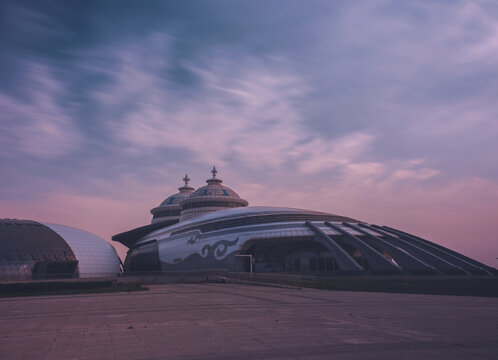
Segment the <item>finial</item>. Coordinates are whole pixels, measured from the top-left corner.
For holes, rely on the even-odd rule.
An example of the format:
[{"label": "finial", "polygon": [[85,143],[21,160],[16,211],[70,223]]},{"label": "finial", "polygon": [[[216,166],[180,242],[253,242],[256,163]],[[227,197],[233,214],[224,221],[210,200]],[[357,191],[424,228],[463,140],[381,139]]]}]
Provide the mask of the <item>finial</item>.
[{"label": "finial", "polygon": [[217,171],[214,165],[213,168],[211,172],[213,175],[213,179],[217,178],[216,177]]},{"label": "finial", "polygon": [[185,186],[188,186],[188,184],[190,180],[190,179],[186,173],[185,176],[182,180],[185,182]]}]

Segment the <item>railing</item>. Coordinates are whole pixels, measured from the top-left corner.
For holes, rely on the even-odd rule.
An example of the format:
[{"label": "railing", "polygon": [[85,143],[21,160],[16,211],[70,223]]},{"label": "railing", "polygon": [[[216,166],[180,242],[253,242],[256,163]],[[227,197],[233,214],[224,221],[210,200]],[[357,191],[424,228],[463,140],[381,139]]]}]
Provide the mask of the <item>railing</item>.
[{"label": "railing", "polygon": [[400,276],[396,275],[386,276],[344,276],[327,273],[316,274],[262,273],[253,273],[252,278],[249,272],[229,272],[225,270],[214,269],[207,270],[176,272],[141,272],[122,274],[118,276],[109,276],[109,274],[89,274],[85,277],[71,278],[21,279],[17,277],[11,278],[1,277],[0,283],[5,284],[9,283],[74,282],[99,282],[106,281],[115,284],[137,284],[141,285],[156,284],[202,283],[252,284],[303,287],[347,291],[363,291],[457,295],[488,296],[498,297],[498,276]]},{"label": "railing", "polygon": [[321,277],[312,275],[293,274],[277,273],[254,273],[251,278],[250,273],[229,273],[229,277],[230,281],[234,282],[241,281],[251,281],[255,283],[261,283],[274,284],[295,286],[302,287],[317,287],[321,281]]},{"label": "railing", "polygon": [[37,275],[14,273],[0,273],[0,283],[27,282],[67,282],[90,281],[113,280],[122,283],[139,283],[143,284],[166,283],[189,282],[200,282],[213,281],[219,277],[228,277],[228,270],[223,270],[214,269],[210,270],[189,271],[177,272],[172,271],[168,272],[155,271],[141,272],[130,272],[118,274],[104,273],[77,274],[71,273],[65,273]]},{"label": "railing", "polygon": [[102,273],[95,273],[79,275],[74,273],[43,274],[26,274],[4,273],[0,273],[0,283],[17,282],[32,282],[55,281],[85,281],[89,280],[112,279],[117,279],[123,276],[122,274]]}]

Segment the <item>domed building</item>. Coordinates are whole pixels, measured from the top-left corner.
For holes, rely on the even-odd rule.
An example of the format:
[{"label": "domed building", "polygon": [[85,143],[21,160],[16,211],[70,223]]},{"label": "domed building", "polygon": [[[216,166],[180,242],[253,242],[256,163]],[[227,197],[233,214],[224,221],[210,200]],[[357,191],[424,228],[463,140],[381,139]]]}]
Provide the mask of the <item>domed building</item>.
[{"label": "domed building", "polygon": [[277,207],[249,207],[247,201],[241,198],[231,189],[222,185],[222,180],[216,177],[217,171],[213,167],[211,179],[207,180],[207,185],[198,189],[179,202],[181,210],[177,223],[157,222],[113,236],[113,240],[130,247],[124,265],[126,272],[167,271],[184,271],[218,269],[238,272],[253,269],[257,272],[316,273],[359,275],[491,275],[498,274],[497,270],[454,251],[411,234],[385,226],[374,225],[344,216],[308,210]]},{"label": "domed building", "polygon": [[214,211],[231,208],[244,207],[248,205],[247,201],[239,197],[240,196],[228,187],[221,185],[222,181],[221,179],[216,178],[217,172],[216,168],[214,166],[212,170],[212,178],[207,180],[206,181],[208,185],[202,187],[193,192],[191,195],[181,201],[181,214],[180,221],[184,221]]},{"label": "domed building", "polygon": [[164,225],[169,224],[173,224],[179,221],[182,209],[180,203],[191,195],[195,188],[188,186],[190,179],[187,174],[183,177],[184,186],[178,188],[179,192],[166,198],[159,206],[152,209],[151,213],[153,216],[151,223],[163,222]]},{"label": "domed building", "polygon": [[0,280],[18,280],[70,278],[107,277],[117,276],[121,273],[120,260],[113,246],[101,238],[82,230],[67,226],[26,220],[8,219],[0,219]]}]

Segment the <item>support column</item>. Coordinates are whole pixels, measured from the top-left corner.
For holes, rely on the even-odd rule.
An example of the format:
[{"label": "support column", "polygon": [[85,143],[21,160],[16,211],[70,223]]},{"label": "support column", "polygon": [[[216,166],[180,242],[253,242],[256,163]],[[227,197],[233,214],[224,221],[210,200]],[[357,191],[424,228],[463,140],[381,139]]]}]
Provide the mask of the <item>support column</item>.
[{"label": "support column", "polygon": [[373,273],[390,274],[401,274],[400,268],[393,263],[389,260],[383,255],[366,243],[360,239],[339,227],[329,222],[325,222],[325,224],[343,235],[344,235],[344,241],[357,249],[361,252],[362,256],[366,258],[370,267],[369,271]]},{"label": "support column", "polygon": [[[453,259],[453,261],[457,261],[457,264],[462,267],[475,274],[494,275],[498,275],[498,271],[495,269],[477,261],[457,252],[430,241],[414,235],[386,226],[381,226],[382,230],[395,234],[401,237],[407,237],[413,240],[418,242],[421,246],[425,246],[433,249],[440,254],[445,254],[449,259]],[[372,226],[377,227],[377,224]]]},{"label": "support column", "polygon": [[343,225],[347,226],[365,235],[365,241],[372,246],[376,246],[384,250],[392,256],[401,269],[411,274],[421,274],[434,275],[438,273],[438,272],[435,268],[396,246],[383,239],[372,234],[353,224],[344,222]]},{"label": "support column", "polygon": [[431,253],[420,247],[415,244],[394,236],[380,229],[371,226],[366,224],[359,224],[360,227],[366,228],[381,234],[390,242],[395,245],[409,252],[414,256],[418,257],[418,258],[434,267],[438,270],[446,274],[451,275],[465,275],[469,273],[461,268],[441,258],[436,255]]},{"label": "support column", "polygon": [[315,225],[306,220],[305,225],[313,231],[316,236],[315,238],[319,243],[323,245],[332,253],[337,264],[341,272],[348,273],[361,273],[365,270],[345,251],[330,237]]}]

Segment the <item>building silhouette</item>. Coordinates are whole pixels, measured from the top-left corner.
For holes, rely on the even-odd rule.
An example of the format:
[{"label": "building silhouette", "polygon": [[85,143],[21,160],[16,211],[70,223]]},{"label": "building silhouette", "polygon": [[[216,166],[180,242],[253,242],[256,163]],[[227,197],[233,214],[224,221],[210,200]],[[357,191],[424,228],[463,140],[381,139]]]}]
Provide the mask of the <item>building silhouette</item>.
[{"label": "building silhouette", "polygon": [[150,224],[113,236],[113,241],[118,241],[129,248],[124,266],[127,273],[154,271],[185,271],[215,269],[222,269],[230,271],[249,271],[251,267],[257,272],[323,273],[351,275],[357,274],[368,275],[497,275],[497,270],[452,250],[414,235],[386,226],[378,226],[344,216],[308,210],[278,207],[252,207],[229,187],[222,185],[222,180],[217,177],[217,170],[213,166],[212,175],[206,185],[195,190],[187,184],[191,181],[186,174],[178,193],[166,198],[158,207],[152,209],[153,218]]}]

